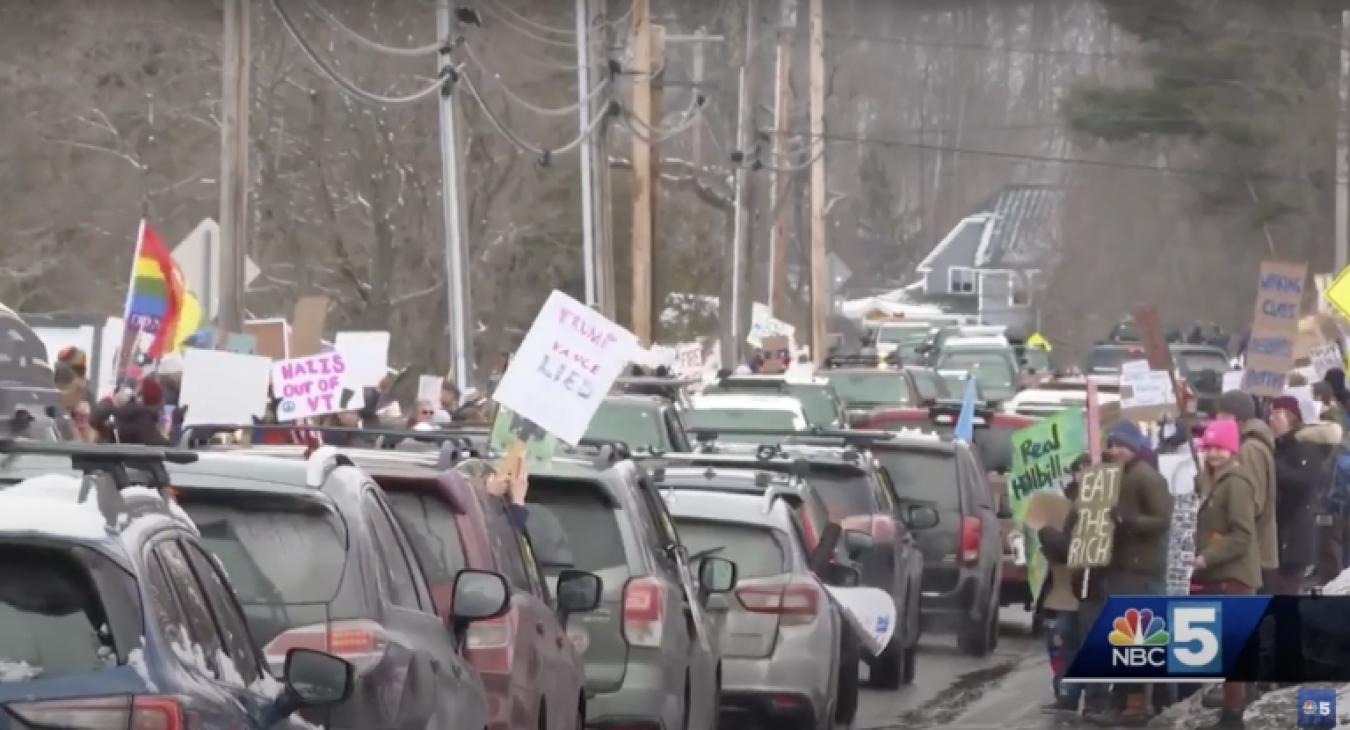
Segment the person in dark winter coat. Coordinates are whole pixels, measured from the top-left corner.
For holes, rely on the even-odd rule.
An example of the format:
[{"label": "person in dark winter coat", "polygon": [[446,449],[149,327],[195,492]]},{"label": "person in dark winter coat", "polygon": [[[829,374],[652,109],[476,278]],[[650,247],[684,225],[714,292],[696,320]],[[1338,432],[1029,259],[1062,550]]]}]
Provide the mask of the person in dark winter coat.
[{"label": "person in dark winter coat", "polygon": [[1315,502],[1318,491],[1329,476],[1328,467],[1332,453],[1339,441],[1339,430],[1332,424],[1303,424],[1297,398],[1283,395],[1273,401],[1269,422],[1276,435],[1274,455],[1276,472],[1276,518],[1279,543],[1279,568],[1265,576],[1267,592],[1276,595],[1295,595],[1300,594],[1305,571],[1314,561]]},{"label": "person in dark winter coat", "polygon": [[164,396],[162,387],[155,378],[147,378],[141,381],[136,398],[116,409],[112,415],[114,435],[119,443],[159,446],[168,446],[172,444],[161,431],[159,425]]},{"label": "person in dark winter coat", "polygon": [[1255,491],[1254,495],[1258,545],[1262,572],[1274,573],[1279,567],[1279,542],[1275,511],[1275,493],[1274,434],[1266,423],[1257,417],[1256,404],[1251,395],[1241,391],[1228,391],[1221,396],[1218,405],[1218,419],[1236,421],[1241,439],[1237,462],[1251,476]]}]

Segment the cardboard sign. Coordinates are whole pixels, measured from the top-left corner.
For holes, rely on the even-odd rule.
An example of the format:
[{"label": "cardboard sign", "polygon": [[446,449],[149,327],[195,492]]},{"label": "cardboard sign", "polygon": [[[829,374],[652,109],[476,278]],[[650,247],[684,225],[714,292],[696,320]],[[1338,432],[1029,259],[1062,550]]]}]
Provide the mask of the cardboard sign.
[{"label": "cardboard sign", "polygon": [[1078,515],[1071,540],[1067,565],[1076,568],[1101,567],[1109,565],[1111,560],[1115,526],[1111,514],[1119,499],[1121,472],[1118,467],[1109,465],[1093,466],[1084,476],[1076,504]]},{"label": "cardboard sign", "polygon": [[390,341],[390,333],[386,331],[370,331],[368,332],[340,332],[334,337],[334,350],[341,353],[348,371],[346,382],[349,386],[366,387],[376,387],[388,374],[388,356]]},{"label": "cardboard sign", "polygon": [[1062,528],[1073,506],[1071,501],[1062,494],[1054,491],[1041,491],[1032,495],[1028,502],[1023,522],[1029,531],[1037,531],[1044,527]]},{"label": "cardboard sign", "polygon": [[273,363],[270,358],[224,351],[189,348],[184,353],[184,368],[178,404],[187,407],[183,425],[210,424],[251,424],[254,417],[261,417],[266,411],[268,389]]},{"label": "cardboard sign", "polygon": [[1142,339],[1150,369],[1171,372],[1173,368],[1173,362],[1170,350],[1163,335],[1161,322],[1155,307],[1150,306],[1134,308],[1133,317]]},{"label": "cardboard sign", "polygon": [[1338,346],[1333,343],[1324,343],[1309,349],[1308,354],[1311,365],[1316,372],[1318,379],[1324,378],[1327,372],[1333,369],[1344,369],[1345,365]]},{"label": "cardboard sign", "polygon": [[776,335],[762,338],[762,352],[763,360],[761,366],[761,372],[767,374],[777,374],[785,372],[791,362],[790,341],[786,336]]},{"label": "cardboard sign", "polygon": [[417,402],[428,402],[434,404],[436,408],[440,408],[441,400],[441,394],[444,383],[444,378],[440,376],[424,375],[420,375],[418,383],[417,398]]},{"label": "cardboard sign", "polygon": [[245,322],[243,326],[244,333],[251,335],[255,338],[255,353],[261,356],[269,357],[275,360],[283,360],[289,358],[290,325],[285,319],[273,318],[275,319],[252,320]]},{"label": "cardboard sign", "polygon": [[617,377],[633,357],[638,342],[634,335],[563,292],[555,290],[544,304],[493,394],[495,400],[571,445],[575,445],[585,433],[594,414]]},{"label": "cardboard sign", "polygon": [[489,440],[492,451],[503,454],[509,454],[519,446],[519,451],[528,463],[548,463],[557,449],[557,438],[505,407],[498,407],[494,420]]},{"label": "cardboard sign", "polygon": [[319,353],[322,349],[321,342],[330,301],[328,297],[320,295],[299,298],[294,308],[292,318],[293,327],[290,344],[290,357],[302,357]]},{"label": "cardboard sign", "polygon": [[1255,396],[1276,397],[1283,393],[1287,371],[1295,364],[1295,348],[1306,276],[1306,265],[1267,261],[1262,263],[1258,284],[1253,324],[1246,352],[1245,374],[1242,389]]},{"label": "cardboard sign", "polygon": [[273,363],[272,369],[272,394],[280,400],[277,407],[277,420],[290,421],[347,410],[354,392],[352,388],[346,385],[349,371],[343,354],[337,351]]},{"label": "cardboard sign", "polygon": [[856,635],[862,638],[864,646],[872,656],[878,656],[883,652],[894,633],[897,615],[895,603],[891,596],[878,588],[868,587],[845,587],[825,586],[853,628]]}]

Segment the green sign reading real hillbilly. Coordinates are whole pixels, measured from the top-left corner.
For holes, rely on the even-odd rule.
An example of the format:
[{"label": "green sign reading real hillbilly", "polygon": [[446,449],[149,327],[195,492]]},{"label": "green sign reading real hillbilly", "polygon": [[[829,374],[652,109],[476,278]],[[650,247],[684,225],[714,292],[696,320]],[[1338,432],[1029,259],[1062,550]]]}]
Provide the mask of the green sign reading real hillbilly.
[{"label": "green sign reading real hillbilly", "polygon": [[[1008,500],[1011,511],[1019,529],[1023,522],[1030,496],[1039,491],[1047,489],[1061,490],[1070,477],[1066,472],[1072,461],[1086,450],[1084,411],[1077,407],[1064,410],[1031,426],[1018,430],[1011,437],[1012,458],[1008,481]],[[1033,597],[1037,597],[1044,581],[1045,567],[1034,532],[1025,531],[1024,542],[1027,559],[1027,579]]]}]

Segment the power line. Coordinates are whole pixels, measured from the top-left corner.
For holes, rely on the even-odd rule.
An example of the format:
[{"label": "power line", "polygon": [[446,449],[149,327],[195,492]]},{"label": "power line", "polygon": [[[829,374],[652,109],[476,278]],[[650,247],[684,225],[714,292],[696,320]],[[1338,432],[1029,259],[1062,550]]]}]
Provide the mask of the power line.
[{"label": "power line", "polygon": [[402,96],[388,96],[366,91],[344,77],[335,69],[330,66],[307,41],[279,0],[272,0],[271,5],[281,20],[288,33],[299,46],[306,57],[330,80],[350,95],[367,102],[379,104],[395,105],[415,102],[440,92],[447,79],[443,76],[430,85],[417,92]]},{"label": "power line", "polygon": [[485,76],[490,77],[508,98],[516,104],[542,116],[565,116],[575,113],[583,104],[589,104],[608,89],[611,79],[607,77],[598,83],[586,98],[562,107],[545,107],[537,105],[525,98],[517,92],[497,73],[485,66],[471,44],[464,42],[458,45],[464,49],[468,58]]},{"label": "power line", "polygon": [[523,36],[544,44],[567,49],[574,49],[576,44],[573,33],[573,40],[567,41],[556,39],[532,30],[528,27],[523,26],[512,20],[510,16],[500,9],[490,0],[485,0],[480,6],[505,26]]},{"label": "power line", "polygon": [[669,140],[690,129],[703,115],[704,109],[710,102],[707,98],[701,95],[695,95],[689,108],[681,114],[682,119],[669,128],[663,129],[658,129],[649,125],[625,108],[623,112],[623,118],[625,125],[634,136],[649,144],[658,144]]},{"label": "power line", "polygon": [[[531,18],[510,7],[502,0],[483,0],[487,3],[496,7],[522,24],[530,27],[542,33],[549,33],[575,39],[576,35],[575,29],[549,25]],[[591,25],[592,32],[602,28],[615,26],[625,23],[630,18],[635,6],[630,1],[628,10],[623,14],[615,19],[602,22],[598,22]],[[573,41],[570,45],[576,45]]]},{"label": "power line", "polygon": [[390,55],[402,57],[415,57],[419,58],[428,55],[438,53],[444,48],[446,41],[442,39],[438,42],[410,48],[390,46],[370,39],[341,22],[332,12],[328,10],[317,0],[305,0],[311,11],[323,19],[351,40],[370,49]]},{"label": "power line", "polygon": [[555,148],[544,148],[526,141],[507,126],[496,114],[483,98],[470,76],[463,74],[461,69],[458,78],[478,105],[494,129],[520,150],[538,156],[544,166],[549,164],[552,157],[573,151],[586,139],[595,134],[609,115],[608,113],[597,114],[589,128],[580,131],[577,137],[563,145]]}]

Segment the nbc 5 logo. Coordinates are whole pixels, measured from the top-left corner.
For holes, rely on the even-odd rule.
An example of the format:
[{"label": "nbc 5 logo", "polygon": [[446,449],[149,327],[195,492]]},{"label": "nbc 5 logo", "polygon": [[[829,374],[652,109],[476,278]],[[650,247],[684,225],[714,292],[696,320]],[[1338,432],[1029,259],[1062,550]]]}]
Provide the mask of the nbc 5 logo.
[{"label": "nbc 5 logo", "polygon": [[1152,609],[1130,609],[1114,619],[1108,639],[1111,648],[1112,666],[1136,668],[1165,668],[1169,674],[1218,675],[1222,673],[1222,651],[1221,647],[1222,605],[1216,602],[1188,602],[1169,603],[1167,619],[1154,615]]}]

